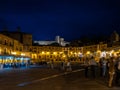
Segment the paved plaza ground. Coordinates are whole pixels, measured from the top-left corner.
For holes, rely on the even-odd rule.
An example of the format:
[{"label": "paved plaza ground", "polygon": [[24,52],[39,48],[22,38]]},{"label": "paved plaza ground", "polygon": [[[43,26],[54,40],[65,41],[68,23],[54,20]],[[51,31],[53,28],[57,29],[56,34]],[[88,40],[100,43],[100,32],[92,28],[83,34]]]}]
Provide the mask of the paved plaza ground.
[{"label": "paved plaza ground", "polygon": [[36,68],[18,69],[8,69],[0,70],[0,90],[120,90],[120,87],[112,86],[114,87],[110,88],[107,85],[107,79],[105,78],[101,78],[99,77],[95,79],[87,78],[84,77],[84,71],[83,69],[78,67],[76,69],[75,66],[72,72],[67,72],[59,70],[58,68],[54,69],[53,70],[45,67],[38,67]]}]

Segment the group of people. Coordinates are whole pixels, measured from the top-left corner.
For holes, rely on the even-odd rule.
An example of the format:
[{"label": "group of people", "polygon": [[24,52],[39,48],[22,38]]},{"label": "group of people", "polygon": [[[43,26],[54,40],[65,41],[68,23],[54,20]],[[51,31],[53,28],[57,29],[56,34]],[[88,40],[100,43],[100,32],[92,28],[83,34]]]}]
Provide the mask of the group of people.
[{"label": "group of people", "polygon": [[[60,68],[60,70],[64,70],[63,71],[65,70],[68,71],[72,71],[71,63],[69,59],[67,62],[63,61],[62,60],[59,64]],[[55,65],[54,61],[52,59],[52,61],[48,63],[50,68],[53,69],[54,69]]]},{"label": "group of people", "polygon": [[[100,58],[100,60],[98,62],[94,59],[96,58],[92,56],[91,58],[87,58],[84,60],[85,76],[87,79],[89,76],[89,74],[91,78],[96,79],[94,78],[98,77],[97,73],[98,74],[99,71],[99,76],[105,78],[108,78],[108,86],[111,87],[112,87],[114,81],[116,85],[120,84],[120,56],[107,58],[104,57]],[[61,70],[70,71],[72,71],[71,63],[69,59],[68,61],[64,62],[66,61],[61,61],[59,64]],[[52,62],[49,62],[49,65],[51,69],[54,69],[55,65],[54,61],[50,61]]]},{"label": "group of people", "polygon": [[117,85],[120,83],[119,81],[120,79],[120,56],[117,57],[111,57],[108,59],[107,57],[107,59],[104,57],[103,57],[98,61],[100,62],[96,62],[95,58],[94,57],[88,58],[87,57],[84,61],[85,71],[85,77],[88,78],[88,71],[90,70],[91,71],[90,75],[94,78],[96,77],[96,70],[97,72],[100,71],[100,76],[108,78],[107,77],[109,78],[108,82],[108,86],[111,87],[112,87],[112,84],[115,79],[116,86]]}]

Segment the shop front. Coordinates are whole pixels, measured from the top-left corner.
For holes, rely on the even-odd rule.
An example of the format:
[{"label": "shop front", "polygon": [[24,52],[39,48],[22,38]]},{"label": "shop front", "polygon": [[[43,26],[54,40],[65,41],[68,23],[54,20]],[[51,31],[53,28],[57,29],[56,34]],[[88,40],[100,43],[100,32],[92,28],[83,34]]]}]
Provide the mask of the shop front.
[{"label": "shop front", "polygon": [[31,58],[25,56],[21,56],[7,55],[0,55],[0,66],[1,70],[3,68],[15,68],[28,67],[30,63]]}]

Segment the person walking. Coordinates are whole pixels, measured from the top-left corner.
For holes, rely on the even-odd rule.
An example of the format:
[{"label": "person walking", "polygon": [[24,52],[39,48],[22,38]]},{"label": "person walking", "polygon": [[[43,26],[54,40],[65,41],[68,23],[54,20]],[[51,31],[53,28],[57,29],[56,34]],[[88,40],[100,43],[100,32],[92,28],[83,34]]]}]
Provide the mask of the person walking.
[{"label": "person walking", "polygon": [[108,64],[109,70],[109,79],[108,86],[111,87],[112,87],[113,79],[115,72],[115,68],[114,59],[115,58],[111,57]]},{"label": "person walking", "polygon": [[88,78],[88,73],[89,63],[89,59],[87,57],[84,62],[85,72],[85,77]]},{"label": "person walking", "polygon": [[90,67],[91,71],[91,75],[94,79],[96,76],[96,69],[97,63],[94,58],[93,55],[90,60]]},{"label": "person walking", "polygon": [[51,69],[54,69],[54,61],[52,60],[50,64],[51,64]]},{"label": "person walking", "polygon": [[65,62],[63,60],[61,63],[61,69],[64,70],[65,70]]},{"label": "person walking", "polygon": [[107,66],[107,60],[104,58],[103,57],[102,68],[103,69],[102,72],[103,70],[102,76],[105,77],[106,76]]},{"label": "person walking", "polygon": [[67,64],[67,71],[72,71],[71,64],[71,63],[68,59]]},{"label": "person walking", "polygon": [[115,68],[116,75],[115,82],[116,85],[119,85],[120,75],[120,57],[118,57],[116,61]]},{"label": "person walking", "polygon": [[103,72],[103,58],[100,58],[99,63],[100,71],[100,75],[102,78]]}]

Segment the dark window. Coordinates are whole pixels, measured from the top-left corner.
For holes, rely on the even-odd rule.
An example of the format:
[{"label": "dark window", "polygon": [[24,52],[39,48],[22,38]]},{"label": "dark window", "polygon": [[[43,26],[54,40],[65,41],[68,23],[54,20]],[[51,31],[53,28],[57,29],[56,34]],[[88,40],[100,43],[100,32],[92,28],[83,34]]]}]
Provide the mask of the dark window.
[{"label": "dark window", "polygon": [[7,43],[5,39],[5,41],[5,46]]},{"label": "dark window", "polygon": [[31,47],[30,50],[31,51],[32,51]]},{"label": "dark window", "polygon": [[14,43],[10,42],[10,46],[13,46],[13,44]]},{"label": "dark window", "polygon": [[34,50],[35,53],[38,51]]},{"label": "dark window", "polygon": [[0,44],[2,44],[2,41],[0,39]]},{"label": "dark window", "polygon": [[16,47],[16,50],[18,50],[18,47]]},{"label": "dark window", "polygon": [[22,47],[20,47],[20,51],[22,51]]},{"label": "dark window", "polygon": [[32,48],[35,49],[36,49],[36,47]]},{"label": "dark window", "polygon": [[42,56],[39,56],[39,60],[41,57]]}]

